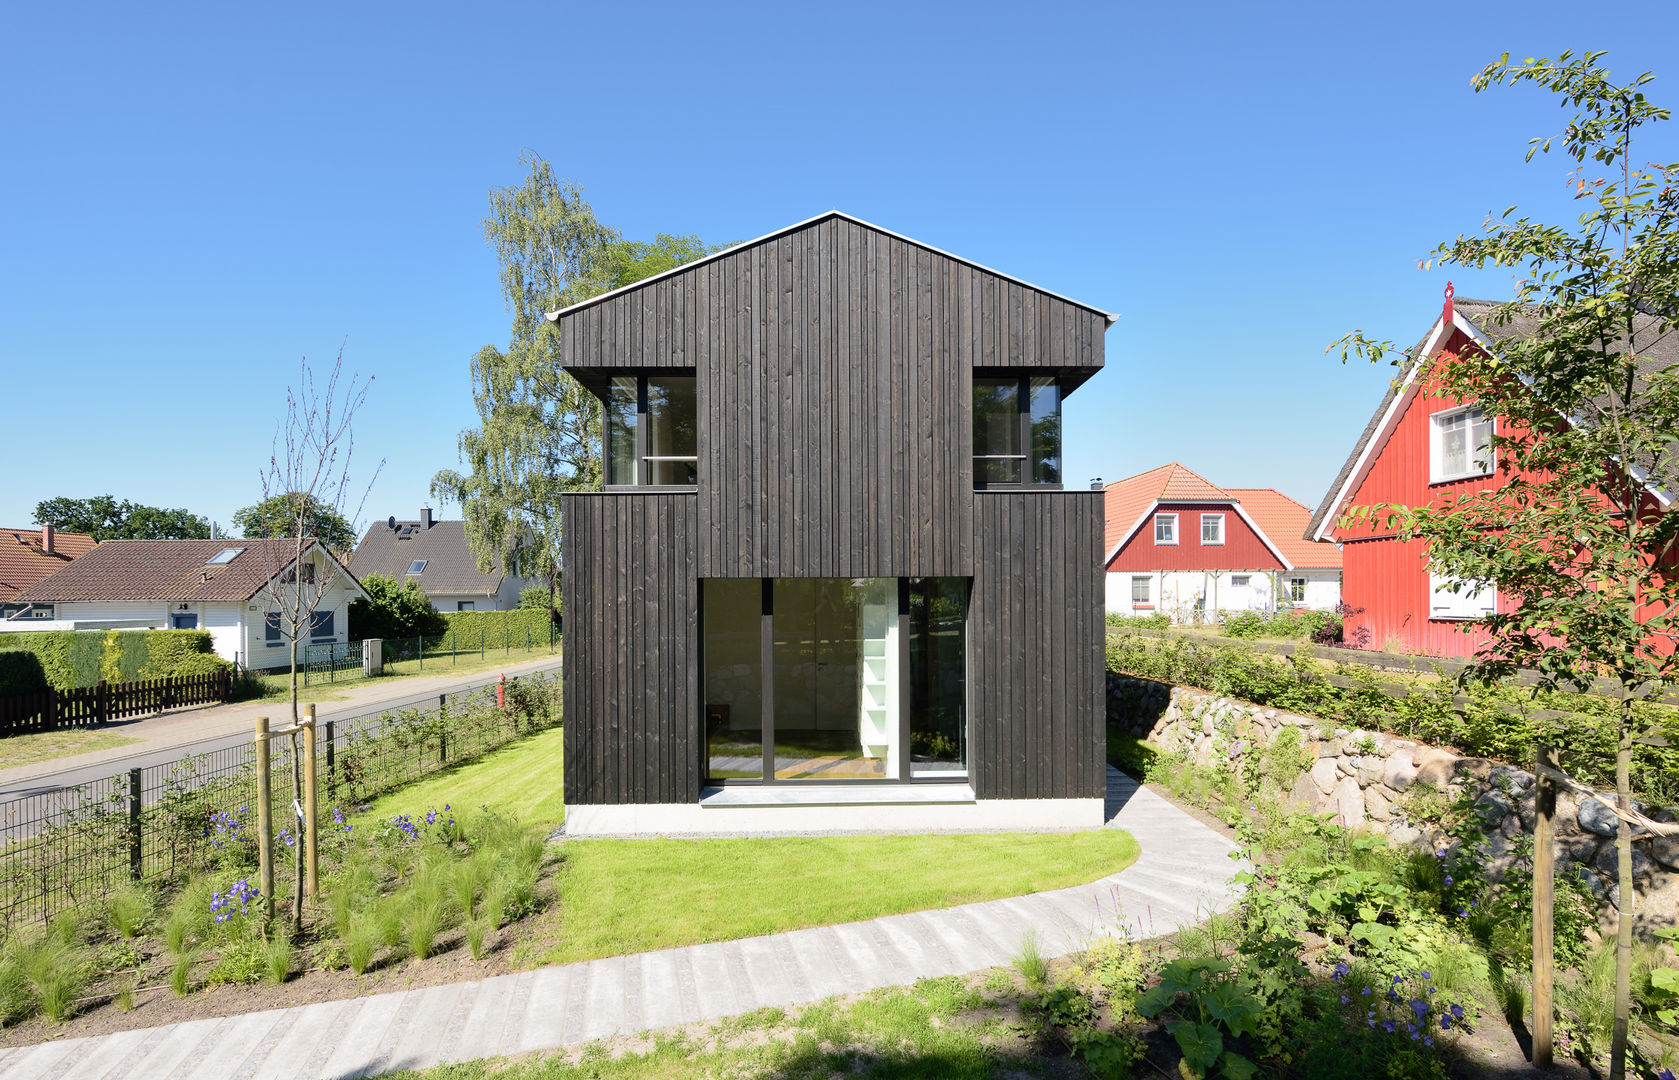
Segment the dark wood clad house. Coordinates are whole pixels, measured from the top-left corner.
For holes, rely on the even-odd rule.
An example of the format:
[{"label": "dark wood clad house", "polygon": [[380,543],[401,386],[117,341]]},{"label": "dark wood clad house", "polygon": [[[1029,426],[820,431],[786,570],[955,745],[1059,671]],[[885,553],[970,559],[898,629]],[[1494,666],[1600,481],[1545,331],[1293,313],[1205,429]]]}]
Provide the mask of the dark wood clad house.
[{"label": "dark wood clad house", "polygon": [[604,403],[605,490],[563,498],[565,781],[569,833],[1100,825],[1105,787],[1101,492],[1063,489],[1060,401],[1101,369],[1108,315],[835,211],[550,315],[561,331],[564,366]]}]

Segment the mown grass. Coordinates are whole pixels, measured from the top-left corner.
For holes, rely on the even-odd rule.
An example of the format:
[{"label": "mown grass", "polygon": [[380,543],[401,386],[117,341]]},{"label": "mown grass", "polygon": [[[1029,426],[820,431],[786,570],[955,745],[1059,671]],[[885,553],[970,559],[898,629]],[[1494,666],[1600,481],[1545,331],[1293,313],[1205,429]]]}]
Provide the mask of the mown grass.
[{"label": "mown grass", "polygon": [[93,729],[68,729],[7,735],[0,738],[0,769],[7,769],[65,757],[107,749],[138,742],[137,738],[122,735],[112,731]]},{"label": "mown grass", "polygon": [[[691,839],[570,840],[564,844],[557,885],[559,901],[518,948],[517,961],[528,964],[561,963],[917,911],[1088,883],[1126,867],[1138,857],[1137,843],[1125,832],[1110,829],[1076,833],[1046,833]],[[358,820],[384,819],[448,803],[459,813],[488,808],[531,824],[554,825],[563,820],[562,729],[554,728],[378,799]]]},{"label": "mown grass", "polygon": [[555,727],[510,744],[467,764],[432,775],[376,800],[363,817],[391,819],[394,815],[448,803],[458,811],[469,812],[487,806],[531,825],[559,826],[564,817],[562,766],[563,728]]},{"label": "mown grass", "polygon": [[558,963],[840,923],[1085,884],[1129,866],[1139,854],[1136,842],[1127,833],[1112,829],[1077,833],[802,837],[773,838],[588,840],[567,842],[559,877],[560,902],[552,928],[554,940],[541,961]]},{"label": "mown grass", "polygon": [[781,1009],[764,1009],[720,1022],[700,1035],[660,1035],[650,1050],[613,1055],[601,1044],[590,1045],[575,1063],[561,1057],[538,1057],[514,1062],[492,1059],[392,1075],[435,1080],[672,1080],[710,1080],[717,1077],[801,1077],[868,1076],[916,1080],[979,1080],[996,1076],[1041,1075],[1043,1051],[1017,1035],[1003,1018],[1001,1003],[991,1001],[962,979],[947,977],[875,992],[859,1000],[830,999],[791,1014]]}]

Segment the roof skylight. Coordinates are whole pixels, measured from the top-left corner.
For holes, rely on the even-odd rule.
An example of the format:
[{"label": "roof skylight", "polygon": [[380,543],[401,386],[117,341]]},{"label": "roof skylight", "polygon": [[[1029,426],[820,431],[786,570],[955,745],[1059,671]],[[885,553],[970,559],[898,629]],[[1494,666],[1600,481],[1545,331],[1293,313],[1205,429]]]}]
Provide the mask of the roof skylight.
[{"label": "roof skylight", "polygon": [[408,569],[407,573],[411,575],[416,575],[422,573],[426,565],[428,560],[421,559],[413,561]]},{"label": "roof skylight", "polygon": [[226,565],[243,553],[244,548],[224,548],[213,557],[207,561],[206,565]]}]

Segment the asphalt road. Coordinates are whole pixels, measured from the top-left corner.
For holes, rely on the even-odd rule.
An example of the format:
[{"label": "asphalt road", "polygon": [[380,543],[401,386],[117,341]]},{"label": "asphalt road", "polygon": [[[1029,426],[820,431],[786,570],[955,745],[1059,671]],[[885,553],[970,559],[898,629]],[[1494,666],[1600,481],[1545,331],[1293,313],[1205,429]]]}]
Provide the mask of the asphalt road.
[{"label": "asphalt road", "polygon": [[[132,768],[166,764],[188,756],[249,743],[252,736],[247,729],[189,742],[137,751],[131,755],[103,759],[96,764],[65,768],[0,787],[0,802],[35,795],[51,794],[68,787],[109,778]],[[501,670],[479,673],[446,683],[434,684],[425,691],[371,702],[317,703],[317,721],[342,720],[415,706],[436,705],[439,694],[454,693],[490,685],[498,681]],[[517,665],[517,673],[558,670],[563,660],[557,657],[528,665]],[[289,709],[289,702],[276,702],[280,709]],[[277,715],[274,726],[279,726],[286,721]]]}]

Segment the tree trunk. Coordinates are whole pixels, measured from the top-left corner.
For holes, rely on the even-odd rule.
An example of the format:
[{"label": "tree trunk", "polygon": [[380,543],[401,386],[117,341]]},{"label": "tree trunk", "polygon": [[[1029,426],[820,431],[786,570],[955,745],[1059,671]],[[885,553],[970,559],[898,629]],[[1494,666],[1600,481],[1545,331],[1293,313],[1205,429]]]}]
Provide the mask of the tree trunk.
[{"label": "tree trunk", "polygon": [[305,876],[305,845],[303,837],[303,823],[298,821],[295,811],[295,806],[301,806],[303,797],[301,759],[299,753],[298,731],[295,726],[290,734],[294,796],[293,830],[295,837],[295,873],[291,919],[291,936],[294,941],[301,935],[302,925],[303,891]]},{"label": "tree trunk", "polygon": [[[1636,901],[1632,865],[1632,840],[1630,823],[1623,816],[1618,823],[1616,842],[1618,884],[1614,1017],[1611,1053],[1610,1080],[1625,1079],[1630,1007],[1630,980],[1632,964],[1633,918]],[[1617,804],[1624,814],[1631,811],[1630,770],[1634,729],[1631,697],[1623,698],[1621,731],[1616,760]]]}]

